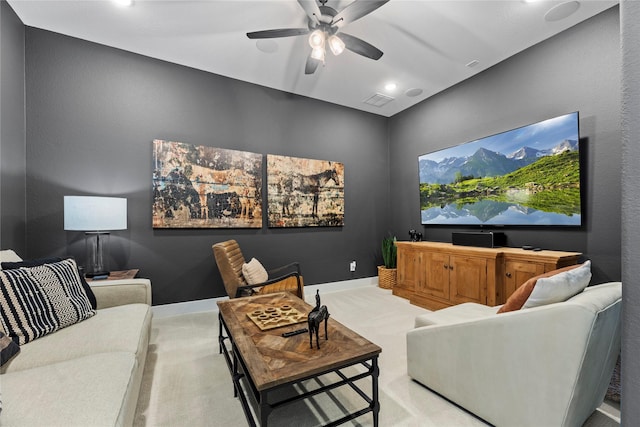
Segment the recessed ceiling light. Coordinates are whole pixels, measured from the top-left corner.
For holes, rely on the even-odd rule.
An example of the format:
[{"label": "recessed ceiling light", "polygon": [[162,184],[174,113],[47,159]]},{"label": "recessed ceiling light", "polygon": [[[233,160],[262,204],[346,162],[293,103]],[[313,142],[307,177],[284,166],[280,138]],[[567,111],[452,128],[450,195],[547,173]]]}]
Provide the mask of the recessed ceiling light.
[{"label": "recessed ceiling light", "polygon": [[133,2],[133,0],[112,0],[114,3],[120,6],[127,7],[132,6]]},{"label": "recessed ceiling light", "polygon": [[551,22],[558,21],[567,18],[578,10],[581,4],[577,1],[569,1],[564,3],[559,4],[553,7],[546,13],[544,17],[546,21]]},{"label": "recessed ceiling light", "polygon": [[411,97],[415,97],[421,95],[423,92],[423,90],[419,88],[410,88],[412,89],[408,89],[405,93],[406,96]]},{"label": "recessed ceiling light", "polygon": [[393,82],[390,82],[385,85],[385,90],[388,92],[392,92],[396,90],[397,88],[397,84]]}]

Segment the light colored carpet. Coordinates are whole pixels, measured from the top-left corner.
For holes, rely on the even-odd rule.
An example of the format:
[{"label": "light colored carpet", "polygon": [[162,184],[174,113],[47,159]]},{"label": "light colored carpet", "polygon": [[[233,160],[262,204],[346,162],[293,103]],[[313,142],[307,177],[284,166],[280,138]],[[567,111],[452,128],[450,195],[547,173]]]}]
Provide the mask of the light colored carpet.
[{"label": "light colored carpet", "polygon": [[[213,311],[154,319],[152,326],[152,335],[134,426],[246,426],[247,422],[238,399],[234,398],[231,379],[223,356],[218,353],[218,313]],[[406,332],[413,328],[414,317],[427,311],[391,295],[391,291],[372,286],[342,291],[321,293],[322,303],[328,307],[332,317],[381,347],[379,388],[381,409],[380,426],[461,426],[487,426],[483,421],[411,380],[406,373]],[[327,395],[319,395],[308,401],[300,402],[274,411],[269,418],[270,426],[311,426],[322,425],[341,416],[343,408],[358,409],[366,405],[349,387],[342,387]],[[590,427],[608,427],[618,425],[597,411],[584,425]],[[344,425],[372,426],[372,416],[368,414]],[[370,392],[370,380],[358,382],[364,390]],[[317,381],[309,381],[302,386],[308,388],[317,387]],[[315,304],[314,295],[307,295],[307,302]]]}]

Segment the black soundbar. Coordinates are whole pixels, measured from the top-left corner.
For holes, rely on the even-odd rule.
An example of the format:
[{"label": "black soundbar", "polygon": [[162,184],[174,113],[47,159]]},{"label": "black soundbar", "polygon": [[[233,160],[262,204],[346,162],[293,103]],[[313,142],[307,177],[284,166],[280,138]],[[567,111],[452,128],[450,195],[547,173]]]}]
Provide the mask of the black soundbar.
[{"label": "black soundbar", "polygon": [[452,243],[455,245],[471,246],[492,248],[506,245],[506,235],[502,232],[452,232]]}]

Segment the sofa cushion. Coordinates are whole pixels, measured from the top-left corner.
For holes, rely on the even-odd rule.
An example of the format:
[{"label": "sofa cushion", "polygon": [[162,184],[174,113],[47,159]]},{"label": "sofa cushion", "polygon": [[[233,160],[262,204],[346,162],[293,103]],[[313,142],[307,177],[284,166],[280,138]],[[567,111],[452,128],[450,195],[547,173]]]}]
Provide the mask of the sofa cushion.
[{"label": "sofa cushion", "polygon": [[262,265],[257,259],[253,258],[248,263],[244,263],[242,267],[242,272],[245,279],[247,283],[251,285],[256,284],[265,283],[268,279],[268,273]]},{"label": "sofa cushion", "polygon": [[2,424],[9,426],[118,426],[131,424],[131,406],[135,407],[137,400],[137,390],[132,378],[136,375],[137,363],[134,354],[122,352],[112,352],[92,355],[23,371],[2,375],[2,393],[3,401]]},{"label": "sofa cushion", "polygon": [[585,263],[573,265],[541,274],[528,280],[522,285],[508,298],[506,302],[497,312],[502,313],[549,304],[551,303],[565,301],[583,290],[588,284],[591,278],[591,261],[586,261]]},{"label": "sofa cushion", "polygon": [[426,326],[450,324],[478,319],[495,315],[495,308],[481,304],[473,303],[464,303],[417,316],[415,319],[415,328]]},{"label": "sofa cushion", "polygon": [[95,310],[91,308],[90,302],[81,284],[77,266],[74,260],[69,259],[60,262],[29,268],[22,268],[14,270],[0,270],[0,281],[3,285],[0,289],[0,320],[3,329],[11,338],[16,338],[21,345],[91,317],[95,314]]},{"label": "sofa cushion", "polygon": [[[0,263],[5,262],[17,262],[23,260],[12,250],[0,250]],[[0,271],[2,268],[0,264],[0,266]]]},{"label": "sofa cushion", "polygon": [[[0,269],[14,269],[26,267],[34,267],[42,265],[47,264],[63,261],[65,259],[58,257],[54,257],[52,258],[46,258],[30,260],[19,261],[9,262],[4,262],[4,261],[0,263]],[[81,283],[90,302],[93,309],[97,308],[96,298],[91,288],[88,284],[83,274],[82,275],[79,270],[79,275]]]},{"label": "sofa cushion", "polygon": [[98,306],[98,310],[122,305],[142,303],[150,306],[152,304],[151,283],[149,279],[137,278],[132,279],[100,280],[91,280],[90,285],[96,297]]},{"label": "sofa cushion", "polygon": [[22,346],[20,355],[2,368],[2,372],[13,372],[104,352],[129,352],[139,357],[146,355],[149,338],[152,313],[150,306],[143,304],[131,304],[98,310],[95,316],[71,327],[63,329]]},{"label": "sofa cushion", "polygon": [[20,347],[9,337],[0,330],[0,366],[4,365],[20,352]]}]

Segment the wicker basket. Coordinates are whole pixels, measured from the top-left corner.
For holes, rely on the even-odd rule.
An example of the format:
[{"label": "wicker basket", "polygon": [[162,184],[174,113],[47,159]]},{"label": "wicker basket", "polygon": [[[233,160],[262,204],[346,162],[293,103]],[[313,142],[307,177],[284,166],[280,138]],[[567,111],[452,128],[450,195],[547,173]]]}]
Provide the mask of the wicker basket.
[{"label": "wicker basket", "polygon": [[390,269],[383,266],[378,266],[379,287],[385,289],[393,289],[396,283],[397,277],[397,268],[392,268]]}]

